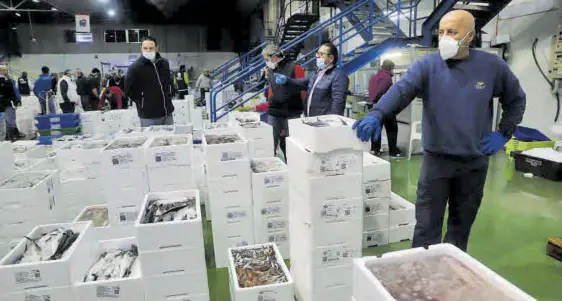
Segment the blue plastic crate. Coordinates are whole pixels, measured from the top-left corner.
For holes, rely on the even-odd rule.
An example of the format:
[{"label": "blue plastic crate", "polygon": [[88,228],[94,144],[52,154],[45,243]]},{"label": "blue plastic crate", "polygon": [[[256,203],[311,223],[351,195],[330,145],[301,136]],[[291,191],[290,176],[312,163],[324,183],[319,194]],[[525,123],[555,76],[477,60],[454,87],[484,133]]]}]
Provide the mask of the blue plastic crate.
[{"label": "blue plastic crate", "polygon": [[76,127],[80,125],[80,114],[76,113],[71,113],[67,114],[60,114],[44,115],[35,117],[36,122],[35,122],[37,130],[47,130],[54,129],[69,128]]},{"label": "blue plastic crate", "polygon": [[38,136],[38,144],[41,145],[52,145],[54,140],[58,139],[62,137],[62,135],[58,135],[60,136]]},{"label": "blue plastic crate", "polygon": [[513,135],[516,140],[525,142],[544,141],[550,141],[551,139],[536,129],[520,126],[519,125]]}]

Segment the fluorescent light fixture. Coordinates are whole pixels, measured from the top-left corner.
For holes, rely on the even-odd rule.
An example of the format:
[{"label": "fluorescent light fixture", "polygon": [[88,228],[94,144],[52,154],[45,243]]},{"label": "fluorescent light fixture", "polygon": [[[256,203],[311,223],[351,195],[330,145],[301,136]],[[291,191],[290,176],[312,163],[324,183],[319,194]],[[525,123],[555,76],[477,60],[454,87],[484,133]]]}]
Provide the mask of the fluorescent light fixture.
[{"label": "fluorescent light fixture", "polygon": [[19,12],[15,12],[15,14],[17,17],[21,17],[21,14]]},{"label": "fluorescent light fixture", "polygon": [[402,52],[400,51],[395,51],[388,53],[384,53],[381,57],[382,60],[386,59],[397,58],[402,56]]},{"label": "fluorescent light fixture", "polygon": [[116,11],[113,9],[109,9],[107,13],[108,15],[112,17],[116,15]]},{"label": "fluorescent light fixture", "polygon": [[55,7],[51,7],[52,12],[53,11],[57,11],[58,9]]},{"label": "fluorescent light fixture", "polygon": [[41,1],[39,0],[33,0],[33,2],[38,3]]}]

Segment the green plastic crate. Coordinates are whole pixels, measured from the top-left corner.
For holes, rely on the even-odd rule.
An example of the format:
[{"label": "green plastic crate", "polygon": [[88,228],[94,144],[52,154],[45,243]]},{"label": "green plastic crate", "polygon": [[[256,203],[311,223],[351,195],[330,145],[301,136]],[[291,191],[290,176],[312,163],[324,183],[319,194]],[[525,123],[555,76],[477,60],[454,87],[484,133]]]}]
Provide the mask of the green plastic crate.
[{"label": "green plastic crate", "polygon": [[550,148],[554,147],[555,143],[555,141],[549,140],[551,141],[546,141],[526,142],[517,140],[513,138],[506,144],[506,152],[510,160],[513,160],[513,158],[510,154],[514,151],[524,151],[536,148]]},{"label": "green plastic crate", "polygon": [[37,130],[40,136],[53,136],[68,135],[72,135],[79,134],[81,131],[81,126],[76,126],[78,127],[66,128],[57,129],[43,130]]}]

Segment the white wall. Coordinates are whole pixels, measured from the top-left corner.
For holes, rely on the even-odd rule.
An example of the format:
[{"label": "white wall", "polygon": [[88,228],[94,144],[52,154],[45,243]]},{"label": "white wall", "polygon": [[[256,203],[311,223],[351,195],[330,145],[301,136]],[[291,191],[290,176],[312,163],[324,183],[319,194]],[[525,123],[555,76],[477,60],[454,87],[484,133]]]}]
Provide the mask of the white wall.
[{"label": "white wall", "polygon": [[[540,73],[533,59],[531,49],[535,37],[539,39],[537,46],[537,59],[543,70],[547,73],[551,48],[551,37],[556,34],[561,14],[560,9],[547,12],[499,21],[495,19],[483,29],[492,34],[493,40],[497,32],[498,35],[510,34],[510,55],[508,62],[515,74],[519,79],[523,89],[527,95],[527,106],[522,125],[535,128],[550,136],[556,110],[556,100],[550,91],[550,87]],[[496,33],[496,24],[498,29]]]}]

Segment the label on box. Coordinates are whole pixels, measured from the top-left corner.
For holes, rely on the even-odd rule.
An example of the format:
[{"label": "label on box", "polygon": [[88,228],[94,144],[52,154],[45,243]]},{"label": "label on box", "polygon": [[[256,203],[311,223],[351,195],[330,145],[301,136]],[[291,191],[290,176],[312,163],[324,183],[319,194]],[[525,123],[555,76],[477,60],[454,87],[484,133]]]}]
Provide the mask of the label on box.
[{"label": "label on box", "polygon": [[119,224],[124,225],[126,225],[134,223],[138,215],[138,210],[132,209],[130,210],[132,211],[125,211],[119,212]]},{"label": "label on box", "polygon": [[275,175],[273,176],[268,176],[264,178],[264,185],[269,186],[267,187],[275,186],[279,186],[285,183],[285,177],[282,175]]},{"label": "label on box", "polygon": [[276,242],[277,243],[287,242],[288,238],[286,233],[275,233],[277,234],[272,234],[268,235],[268,242],[272,243]]},{"label": "label on box", "polygon": [[337,246],[339,247],[334,247],[330,249],[325,250],[322,254],[322,265],[328,265],[336,263],[339,264],[339,261],[354,258],[359,254],[357,250],[350,249],[344,246]]},{"label": "label on box", "polygon": [[126,154],[121,154],[112,156],[112,164],[115,165],[120,165],[129,164],[133,162],[134,162],[133,157],[131,153],[124,153]]},{"label": "label on box", "polygon": [[244,155],[242,152],[223,152],[221,156],[221,161],[229,161],[241,159],[245,156]]},{"label": "label on box", "polygon": [[286,221],[282,220],[278,221],[272,221],[268,222],[267,227],[268,230],[273,230],[286,229]]},{"label": "label on box", "polygon": [[159,152],[155,153],[155,162],[172,162],[177,161],[176,152],[172,152],[168,151],[169,152]]},{"label": "label on box", "polygon": [[356,156],[349,154],[343,154],[339,155],[326,155],[321,157],[320,168],[320,173],[327,175],[338,175],[345,174],[345,172],[356,164],[357,164],[356,160]]},{"label": "label on box", "polygon": [[351,218],[358,217],[362,212],[359,206],[345,203],[334,204],[325,204],[322,209],[321,214],[322,219],[328,222],[339,222],[347,220]]},{"label": "label on box", "polygon": [[380,193],[382,192],[386,194],[389,191],[383,191],[383,189],[387,187],[387,182],[385,181],[376,181],[374,182],[369,182],[364,184],[364,196],[368,198],[371,198],[379,196],[384,196]]},{"label": "label on box", "polygon": [[96,297],[101,298],[114,298],[118,299],[120,296],[120,287],[118,286],[97,286],[96,289]]},{"label": "label on box", "polygon": [[228,218],[229,222],[233,222],[234,220],[238,220],[246,217],[247,215],[247,210],[238,208],[235,208],[231,209],[227,209],[227,220]]},{"label": "label on box", "polygon": [[36,269],[32,269],[34,270],[21,271],[14,274],[16,283],[18,284],[31,283],[38,282],[42,281],[41,274],[40,270]]},{"label": "label on box", "polygon": [[261,209],[261,215],[264,216],[274,216],[279,215],[282,209],[281,205],[274,205],[264,208]]},{"label": "label on box", "polygon": [[24,301],[51,301],[51,299],[50,295],[43,295],[29,294],[25,294]]},{"label": "label on box", "polygon": [[[382,203],[376,203],[372,204],[366,204],[364,208],[364,214],[367,215],[375,215],[379,213],[384,210],[383,205]],[[386,202],[385,204],[387,204]]]},{"label": "label on box", "polygon": [[377,243],[381,242],[383,233],[379,232],[371,232],[373,233],[368,233],[365,238],[367,242],[376,243]]},{"label": "label on box", "polygon": [[273,291],[260,291],[257,297],[256,301],[280,301],[278,300],[277,299],[277,292]]}]

